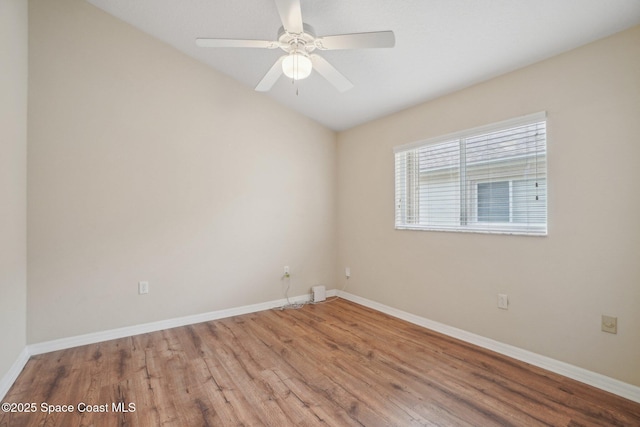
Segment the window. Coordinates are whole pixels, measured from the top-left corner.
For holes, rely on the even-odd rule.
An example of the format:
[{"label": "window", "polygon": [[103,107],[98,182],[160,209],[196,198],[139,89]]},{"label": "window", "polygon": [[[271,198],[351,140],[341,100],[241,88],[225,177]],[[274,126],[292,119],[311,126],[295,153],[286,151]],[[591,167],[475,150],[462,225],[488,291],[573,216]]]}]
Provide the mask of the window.
[{"label": "window", "polygon": [[477,183],[477,209],[479,222],[510,222],[510,185],[511,181],[498,181],[494,182]]},{"label": "window", "polygon": [[397,229],[411,229],[542,235],[547,235],[546,119],[544,112],[442,137],[395,148],[395,186],[396,200],[395,221]]}]

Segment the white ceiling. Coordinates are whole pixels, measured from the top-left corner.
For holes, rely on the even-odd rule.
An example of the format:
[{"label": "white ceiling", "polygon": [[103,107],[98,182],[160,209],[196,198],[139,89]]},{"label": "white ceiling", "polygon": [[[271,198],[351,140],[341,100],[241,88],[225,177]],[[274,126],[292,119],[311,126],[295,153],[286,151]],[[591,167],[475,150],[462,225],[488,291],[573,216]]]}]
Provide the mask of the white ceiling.
[{"label": "white ceiling", "polygon": [[[406,108],[541,60],[620,31],[640,23],[640,0],[301,0],[303,22],[313,26],[318,36],[349,33],[394,30],[397,47],[389,49],[327,51],[319,52],[356,86],[348,92],[340,93],[315,72],[308,78],[294,85],[284,77],[265,95],[335,130],[342,130]],[[273,0],[86,0],[98,7],[228,75],[253,89],[283,51],[243,48],[200,48],[195,45],[196,37],[276,40],[281,22]]]}]

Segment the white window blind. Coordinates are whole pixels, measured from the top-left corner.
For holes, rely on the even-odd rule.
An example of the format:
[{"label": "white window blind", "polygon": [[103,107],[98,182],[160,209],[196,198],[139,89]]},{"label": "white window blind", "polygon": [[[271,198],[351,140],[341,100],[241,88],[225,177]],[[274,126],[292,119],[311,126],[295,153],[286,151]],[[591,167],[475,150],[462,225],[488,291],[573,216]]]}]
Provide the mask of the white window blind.
[{"label": "white window blind", "polygon": [[425,141],[401,146],[395,148],[395,225],[397,229],[410,229],[542,235],[547,233],[546,114],[539,113]]}]

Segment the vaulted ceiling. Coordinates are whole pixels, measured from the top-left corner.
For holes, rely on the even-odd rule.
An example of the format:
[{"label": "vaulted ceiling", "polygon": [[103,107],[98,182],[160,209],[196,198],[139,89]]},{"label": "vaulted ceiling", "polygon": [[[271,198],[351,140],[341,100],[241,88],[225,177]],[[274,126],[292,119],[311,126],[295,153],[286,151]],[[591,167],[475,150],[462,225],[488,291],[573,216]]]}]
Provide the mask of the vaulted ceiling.
[{"label": "vaulted ceiling", "polygon": [[[321,0],[301,0],[302,20],[313,27],[318,36],[388,30],[395,32],[395,48],[323,51],[321,55],[355,85],[349,91],[341,93],[315,72],[308,78],[295,83],[283,76],[265,95],[335,130],[343,130],[429,100],[522,67],[628,28],[640,23],[640,0]],[[197,37],[276,40],[281,23],[274,0],[86,0],[96,6],[231,77],[253,89],[282,53],[279,49],[229,48],[201,48],[194,44]]]}]

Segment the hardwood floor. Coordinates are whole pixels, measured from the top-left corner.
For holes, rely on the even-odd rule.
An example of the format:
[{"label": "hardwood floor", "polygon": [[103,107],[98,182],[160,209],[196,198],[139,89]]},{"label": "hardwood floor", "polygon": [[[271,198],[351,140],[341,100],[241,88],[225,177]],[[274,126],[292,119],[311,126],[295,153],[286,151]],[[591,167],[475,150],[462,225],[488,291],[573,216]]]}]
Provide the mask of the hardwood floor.
[{"label": "hardwood floor", "polygon": [[[3,402],[8,403],[35,403],[35,413],[0,413],[0,426],[181,426],[364,426],[539,426],[640,426],[640,405],[580,383],[343,300],[337,300],[326,304],[308,305],[298,310],[271,310],[90,345],[32,357]],[[53,405],[72,405],[73,412],[46,412],[42,403]],[[85,403],[92,410],[108,412],[77,412]]]}]

